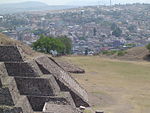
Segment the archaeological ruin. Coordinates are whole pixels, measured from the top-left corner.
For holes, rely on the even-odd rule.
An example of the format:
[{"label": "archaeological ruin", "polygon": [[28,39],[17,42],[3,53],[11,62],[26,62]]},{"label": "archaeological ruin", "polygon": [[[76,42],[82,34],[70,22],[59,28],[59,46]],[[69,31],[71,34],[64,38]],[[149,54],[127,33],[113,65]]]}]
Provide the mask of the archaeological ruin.
[{"label": "archaeological ruin", "polygon": [[64,68],[57,64],[53,58],[45,56],[39,56],[33,59],[27,60],[24,57],[22,53],[18,47],[16,46],[0,46],[0,113],[80,113],[79,107],[82,106],[88,107],[89,106],[87,93],[69,74]]}]

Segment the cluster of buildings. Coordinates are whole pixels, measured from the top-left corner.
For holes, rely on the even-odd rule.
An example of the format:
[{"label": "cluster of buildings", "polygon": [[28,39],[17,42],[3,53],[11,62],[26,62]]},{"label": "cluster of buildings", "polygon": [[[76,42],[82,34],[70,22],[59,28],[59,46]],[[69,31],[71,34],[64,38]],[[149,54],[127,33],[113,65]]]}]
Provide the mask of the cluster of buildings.
[{"label": "cluster of buildings", "polygon": [[[62,10],[58,11],[33,12],[9,15],[4,15],[0,16],[0,31],[4,33],[9,36],[22,41],[30,45],[38,39],[40,38],[39,34],[42,34],[55,37],[64,35],[72,40],[73,48],[72,47],[73,54],[83,54],[87,53],[93,55],[105,50],[117,50],[129,48],[128,44],[129,45],[136,46],[144,46],[150,42],[150,9],[148,4],[134,4],[130,5],[117,5],[109,7],[110,6],[99,6],[83,7],[75,9]],[[111,34],[115,28],[111,28],[114,24],[122,31],[120,36],[115,36]]]}]

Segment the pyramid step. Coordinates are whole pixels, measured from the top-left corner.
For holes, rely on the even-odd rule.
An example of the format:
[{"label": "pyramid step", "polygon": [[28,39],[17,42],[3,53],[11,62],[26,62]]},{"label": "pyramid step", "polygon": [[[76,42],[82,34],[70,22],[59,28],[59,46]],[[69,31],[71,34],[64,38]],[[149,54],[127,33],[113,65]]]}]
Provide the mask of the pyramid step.
[{"label": "pyramid step", "polygon": [[30,95],[45,96],[53,96],[57,95],[60,91],[60,90],[55,80],[52,75],[50,75],[46,78],[38,77],[34,78],[36,77],[31,78],[30,76],[30,78],[26,77],[15,77],[15,80],[19,91],[21,95]]},{"label": "pyramid step", "polygon": [[39,70],[39,69],[36,63],[34,62],[26,63],[28,62],[13,62],[9,63],[11,62],[7,63],[9,62],[5,63],[5,66],[7,70],[9,76],[14,76],[29,77],[35,77],[40,76],[38,75],[43,73]]},{"label": "pyramid step", "polygon": [[0,54],[1,52],[0,57],[0,62],[23,62],[23,60],[18,48],[16,47],[18,46],[0,46]]}]

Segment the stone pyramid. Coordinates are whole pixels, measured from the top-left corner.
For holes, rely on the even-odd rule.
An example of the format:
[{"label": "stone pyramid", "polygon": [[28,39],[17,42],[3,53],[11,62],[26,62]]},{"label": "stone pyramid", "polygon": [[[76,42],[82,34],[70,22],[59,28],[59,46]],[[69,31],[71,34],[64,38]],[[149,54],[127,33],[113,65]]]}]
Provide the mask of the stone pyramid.
[{"label": "stone pyramid", "polygon": [[40,56],[34,59],[28,61],[24,60],[20,51],[17,46],[0,46],[0,113],[79,113],[78,107],[83,106],[89,106],[88,101],[88,97],[86,92],[61,66],[57,64],[53,58],[50,58],[46,56]]}]

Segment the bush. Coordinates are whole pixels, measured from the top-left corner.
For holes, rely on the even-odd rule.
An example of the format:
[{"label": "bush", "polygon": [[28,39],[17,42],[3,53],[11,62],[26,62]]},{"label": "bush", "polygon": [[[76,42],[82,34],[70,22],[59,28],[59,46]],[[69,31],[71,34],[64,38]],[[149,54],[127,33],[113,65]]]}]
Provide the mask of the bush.
[{"label": "bush", "polygon": [[119,56],[123,56],[128,52],[124,51],[118,51],[117,55]]},{"label": "bush", "polygon": [[109,50],[111,51],[103,51],[102,54],[107,55],[111,55],[124,56],[127,52],[126,51],[118,50],[111,50],[113,51]]},{"label": "bush", "polygon": [[149,51],[150,53],[150,42],[146,47]]},{"label": "bush", "polygon": [[116,36],[117,37],[121,36],[122,32],[122,31],[118,26],[117,28],[113,30],[112,35]]},{"label": "bush", "polygon": [[102,54],[109,55],[113,55],[117,53],[118,52],[114,50],[112,51],[103,51]]}]

